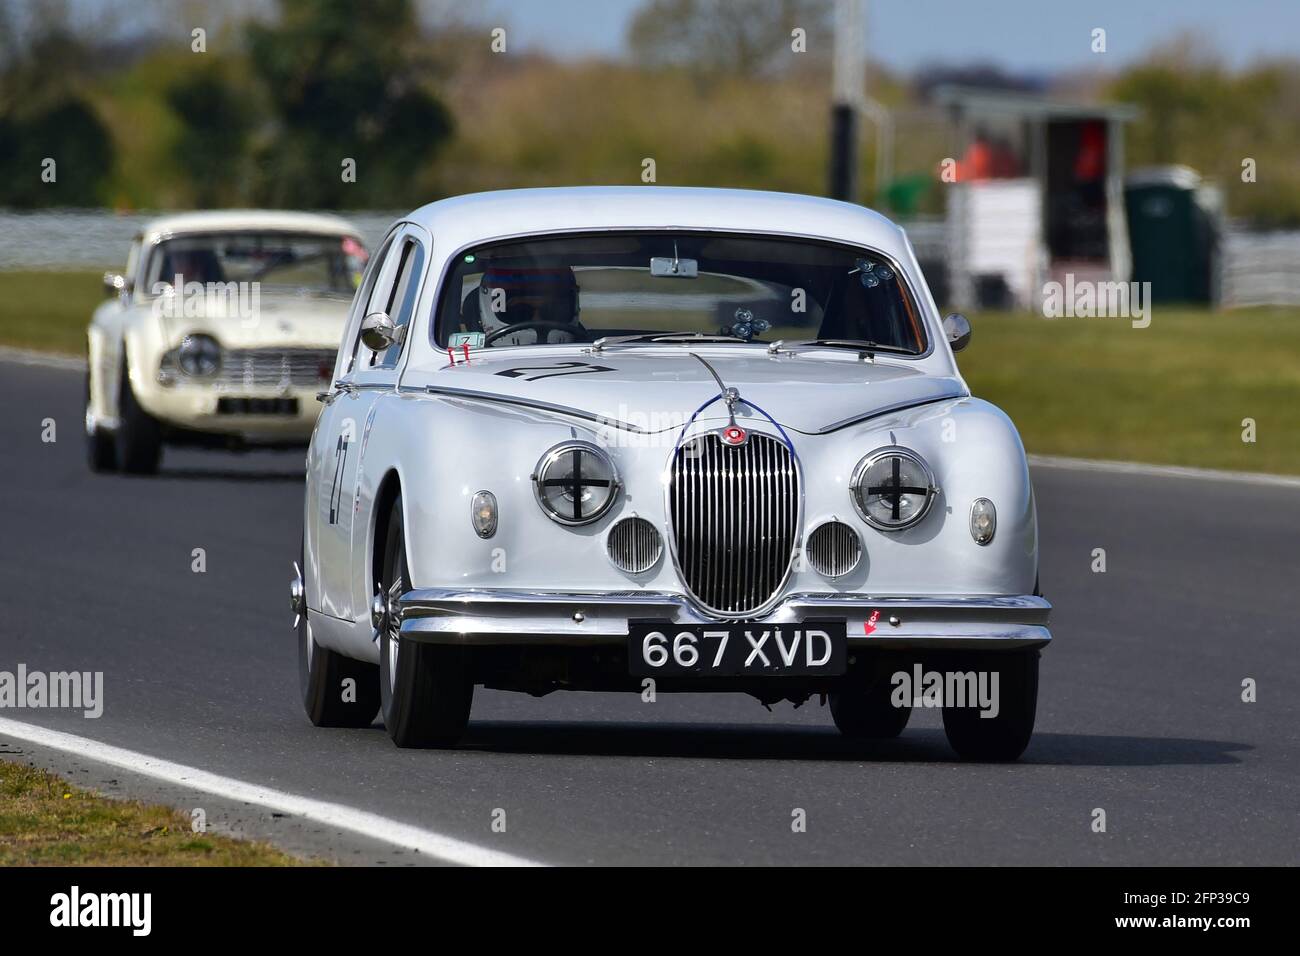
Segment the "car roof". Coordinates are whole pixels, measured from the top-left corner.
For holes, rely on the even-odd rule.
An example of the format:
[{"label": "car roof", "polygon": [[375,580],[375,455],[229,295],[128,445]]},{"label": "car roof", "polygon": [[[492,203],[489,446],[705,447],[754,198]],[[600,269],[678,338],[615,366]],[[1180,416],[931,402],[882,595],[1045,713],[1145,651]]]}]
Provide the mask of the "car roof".
[{"label": "car roof", "polygon": [[149,241],[171,235],[193,233],[239,231],[276,231],[312,234],[361,236],[356,227],[342,217],[326,214],[270,210],[223,210],[215,211],[180,213],[151,220],[142,228],[142,236]]},{"label": "car roof", "polygon": [[818,197],[766,191],[645,185],[641,186],[597,186],[519,189],[470,194],[433,202],[412,212],[406,219],[426,228],[445,252],[495,238],[549,232],[652,228],[780,233],[821,238],[875,248],[901,259],[907,246],[902,230],[887,218],[863,206]]}]

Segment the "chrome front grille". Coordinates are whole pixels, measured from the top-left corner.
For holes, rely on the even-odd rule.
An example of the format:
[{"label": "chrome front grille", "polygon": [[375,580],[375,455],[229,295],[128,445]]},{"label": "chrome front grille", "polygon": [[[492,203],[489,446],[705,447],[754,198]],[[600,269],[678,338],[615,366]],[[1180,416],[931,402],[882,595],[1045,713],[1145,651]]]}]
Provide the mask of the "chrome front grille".
[{"label": "chrome front grille", "polygon": [[776,595],[787,575],[793,557],[800,514],[799,475],[792,455],[784,443],[766,435],[752,434],[742,446],[725,445],[715,433],[707,433],[682,444],[672,462],[668,498],[675,560],[684,584],[702,608],[727,616],[741,617],[758,611]]},{"label": "chrome front grille", "polygon": [[332,349],[280,348],[229,350],[223,352],[221,368],[214,378],[219,384],[229,389],[258,388],[315,387],[332,376],[336,352]]}]

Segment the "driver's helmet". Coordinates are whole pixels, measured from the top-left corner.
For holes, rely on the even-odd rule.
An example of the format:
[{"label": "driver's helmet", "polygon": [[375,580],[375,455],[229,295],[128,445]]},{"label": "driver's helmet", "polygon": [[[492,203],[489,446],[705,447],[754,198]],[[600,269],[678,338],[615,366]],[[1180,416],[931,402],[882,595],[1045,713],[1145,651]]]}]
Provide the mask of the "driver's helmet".
[{"label": "driver's helmet", "polygon": [[188,249],[181,248],[170,250],[165,260],[160,278],[163,282],[174,283],[178,274],[183,283],[205,283],[221,281],[221,268],[215,253],[210,249],[194,248]]},{"label": "driver's helmet", "polygon": [[502,334],[493,341],[493,345],[523,345],[550,342],[570,342],[578,340],[578,287],[572,268],[566,266],[552,267],[517,267],[489,266],[483,274],[479,287],[479,317],[482,330],[488,335],[521,323],[542,322],[575,327],[575,332],[545,327],[524,327],[513,333]]}]

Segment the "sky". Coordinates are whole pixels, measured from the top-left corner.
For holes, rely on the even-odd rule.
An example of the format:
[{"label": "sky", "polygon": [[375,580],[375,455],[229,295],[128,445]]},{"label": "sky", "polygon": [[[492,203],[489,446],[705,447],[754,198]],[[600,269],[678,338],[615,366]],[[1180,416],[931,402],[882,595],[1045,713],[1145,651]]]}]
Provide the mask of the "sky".
[{"label": "sky", "polygon": [[[1146,51],[1188,32],[1200,38],[1231,66],[1242,67],[1261,57],[1300,57],[1300,0],[903,0],[864,0],[867,12],[867,49],[869,57],[896,71],[909,72],[920,66],[994,64],[1014,73],[1040,75],[1056,72],[1117,69],[1134,63]],[[539,50],[564,59],[623,56],[628,23],[645,0],[415,0],[433,22],[441,9],[455,11],[460,18],[508,29],[513,50]],[[210,11],[213,19],[275,8],[274,0],[67,0],[75,14],[111,23],[123,34],[169,22],[171,10]],[[1099,55],[1091,50],[1092,29],[1106,29],[1107,52]],[[357,0],[358,15],[365,15],[365,0]]]},{"label": "sky", "polygon": [[[932,63],[962,64],[992,62],[1021,73],[1120,67],[1131,63],[1147,50],[1188,31],[1200,36],[1232,66],[1244,66],[1261,57],[1300,56],[1300,0],[1068,0],[866,0],[869,55],[892,69],[907,71]],[[564,58],[596,55],[617,56],[623,53],[627,24],[643,0],[488,0],[486,18],[499,17],[521,46],[538,48]],[[1091,31],[1098,26],[1106,30],[1107,53],[1098,55],[1091,50]]]}]

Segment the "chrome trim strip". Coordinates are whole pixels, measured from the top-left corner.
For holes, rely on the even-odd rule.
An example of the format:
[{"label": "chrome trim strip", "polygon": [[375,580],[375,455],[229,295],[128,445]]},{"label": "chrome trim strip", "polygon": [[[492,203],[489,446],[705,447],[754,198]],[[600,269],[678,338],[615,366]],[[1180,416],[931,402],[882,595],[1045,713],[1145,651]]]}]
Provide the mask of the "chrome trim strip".
[{"label": "chrome trim strip", "polygon": [[437,396],[515,405],[563,415],[642,434],[655,434],[672,430],[673,426],[653,432],[632,424],[557,404],[495,393],[433,385],[427,385],[422,387],[410,386],[403,387],[401,391],[412,392],[421,392]]},{"label": "chrome trim strip", "polygon": [[[694,604],[685,593],[658,591],[597,592],[573,591],[538,591],[502,589],[423,588],[410,590],[399,599],[404,620],[444,612],[464,615],[475,606],[488,611],[503,610],[515,606],[523,610],[539,605],[556,608],[622,607],[694,610]],[[905,612],[923,612],[928,617],[951,617],[955,619],[995,618],[1001,620],[1019,620],[1023,623],[1047,624],[1052,607],[1049,601],[1038,595],[908,596],[884,596],[856,593],[828,592],[800,592],[785,596],[772,610],[811,609],[820,613],[839,608],[852,615],[873,610]]]},{"label": "chrome trim strip", "polygon": [[[1008,625],[996,624],[973,627],[968,625],[938,624],[930,626],[924,634],[871,636],[848,634],[848,645],[853,651],[874,649],[895,651],[920,649],[937,650],[1003,650],[1049,646],[1053,638],[1045,626],[1014,624]],[[512,621],[487,621],[485,627],[475,630],[467,629],[461,624],[446,628],[402,626],[402,638],[423,643],[457,646],[487,646],[624,647],[627,639],[627,629],[595,631],[562,631],[558,627],[546,632],[521,632]],[[433,619],[424,619],[421,624],[427,624]]]},{"label": "chrome trim strip", "polygon": [[[399,600],[402,636],[422,642],[463,645],[506,645],[619,646],[625,643],[632,618],[662,618],[673,624],[707,625],[719,622],[700,614],[686,595],[661,592],[531,592],[488,589],[417,589],[402,596]],[[1053,640],[1047,624],[1051,604],[1037,596],[875,598],[860,594],[806,593],[789,596],[763,623],[795,623],[812,618],[845,617],[850,646],[856,649],[885,648],[984,648],[1043,647]],[[875,629],[868,632],[864,623],[875,616]]]},{"label": "chrome trim strip", "polygon": [[363,391],[377,391],[394,392],[399,391],[393,383],[372,382],[358,383],[345,379],[341,379],[334,383],[331,390],[316,393],[316,401],[326,405],[330,404],[340,396],[346,394],[350,395]]},{"label": "chrome trim strip", "polygon": [[1035,595],[1000,596],[952,596],[882,597],[863,594],[832,593],[803,593],[789,596],[787,603],[794,606],[817,609],[850,608],[856,611],[879,609],[883,611],[920,611],[939,616],[963,617],[967,615],[1020,618],[1026,623],[1047,623],[1053,606],[1045,598]]},{"label": "chrome trim strip", "polygon": [[905,401],[891,404],[854,416],[841,420],[814,431],[804,431],[787,425],[791,430],[808,435],[825,435],[869,420],[896,412],[937,403],[970,397],[970,392],[962,390],[953,390],[946,394],[918,400]]},{"label": "chrome trim strip", "polygon": [[646,605],[667,607],[680,605],[685,599],[682,595],[668,592],[648,591],[622,592],[538,591],[491,589],[422,588],[406,592],[400,599],[404,615],[409,612],[419,613],[421,609],[447,605],[461,605],[455,610],[461,611],[465,605],[482,604],[493,606],[502,605],[584,605],[594,603],[605,605]]},{"label": "chrome trim strip", "polygon": [[[404,393],[423,393],[436,396],[514,405],[571,417],[636,433],[648,435],[671,431],[675,426],[651,431],[632,424],[563,405],[491,392],[487,392],[436,385],[402,386],[397,390]],[[920,400],[894,403],[835,422],[816,430],[803,430],[784,422],[782,426],[798,434],[820,436],[896,412],[952,400],[970,397],[968,391],[954,390],[948,393]]]}]

